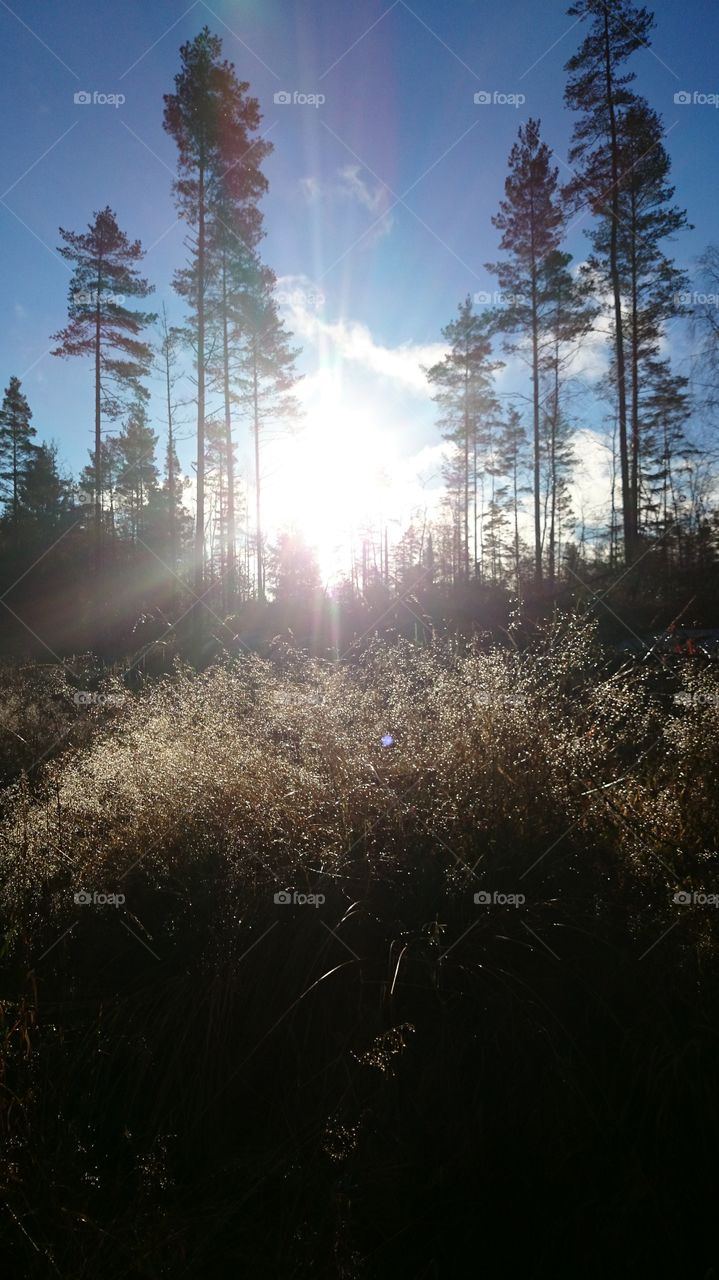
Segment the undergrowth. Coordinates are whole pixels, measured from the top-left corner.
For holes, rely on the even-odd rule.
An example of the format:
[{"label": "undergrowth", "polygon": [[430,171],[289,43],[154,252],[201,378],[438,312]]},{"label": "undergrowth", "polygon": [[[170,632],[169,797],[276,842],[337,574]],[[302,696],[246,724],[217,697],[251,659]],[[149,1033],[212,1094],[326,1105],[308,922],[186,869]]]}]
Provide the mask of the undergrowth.
[{"label": "undergrowth", "polygon": [[[711,1227],[717,1137],[716,922],[717,862],[719,682],[709,663],[669,671],[656,662],[616,667],[586,624],[567,618],[529,651],[374,643],[351,664],[320,663],[278,644],[270,661],[248,656],[198,674],[184,668],[122,705],[93,735],[44,764],[34,785],[22,774],[6,793],[0,850],[5,937],[0,1034],[0,1125],[7,1206],[1,1241],[18,1275],[94,1277],[370,1277],[615,1275],[704,1277],[717,1260]],[[75,902],[78,892],[123,897],[119,904]],[[284,891],[310,901],[274,901]]]}]

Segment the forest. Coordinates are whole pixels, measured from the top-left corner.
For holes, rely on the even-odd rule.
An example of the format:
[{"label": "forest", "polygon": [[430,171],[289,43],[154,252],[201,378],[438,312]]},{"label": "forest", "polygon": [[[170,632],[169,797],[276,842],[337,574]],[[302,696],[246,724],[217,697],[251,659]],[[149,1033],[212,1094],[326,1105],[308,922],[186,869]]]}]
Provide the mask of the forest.
[{"label": "forest", "polygon": [[[84,222],[59,227],[50,251],[69,277],[61,327],[47,333],[47,363],[71,380],[57,418],[77,424],[64,437],[35,405],[45,386],[19,366],[5,369],[0,416],[0,1246],[11,1280],[318,1278],[680,1277],[717,1280],[719,781],[719,234],[685,248],[695,214],[673,169],[672,128],[642,78],[664,19],[629,0],[572,0],[552,104],[572,130],[565,160],[537,108],[509,90],[474,93],[475,112],[510,111],[513,135],[501,174],[477,164],[495,212],[473,230],[493,289],[478,290],[469,272],[452,311],[416,314],[417,333],[395,346],[413,392],[431,405],[431,438],[408,416],[412,456],[432,456],[433,473],[404,500],[374,453],[377,433],[347,441],[357,419],[327,420],[345,450],[340,493],[329,465],[286,512],[276,486],[277,465],[315,459],[307,335],[349,332],[315,317],[272,256],[270,106],[252,87],[248,40],[264,17],[234,6],[233,23],[166,5],[175,71],[149,98],[174,160],[164,178],[181,232],[169,289],[153,277],[148,203],[135,192],[136,217],[119,215],[125,194],[98,186]],[[347,52],[376,37],[399,84],[384,19],[418,16],[401,0],[346,33]],[[365,213],[397,237],[392,208],[351,166],[342,180]],[[311,91],[276,89],[275,111],[324,111],[323,79]],[[116,95],[76,90],[77,113],[120,110]],[[315,537],[323,499],[351,525]],[[676,84],[674,112],[705,108]],[[5,5],[19,41],[41,37]],[[372,348],[380,389],[393,352]],[[473,8],[453,0],[446,13],[477,24]],[[303,190],[323,190],[320,161]]]},{"label": "forest", "polygon": [[[324,649],[331,649],[330,613],[346,615],[348,634],[363,629],[398,599],[412,594],[435,627],[462,629],[473,615],[480,626],[489,598],[491,623],[505,624],[510,600],[529,602],[531,613],[591,597],[592,585],[623,577],[627,630],[663,629],[681,612],[685,626],[712,627],[717,553],[716,407],[719,390],[719,246],[706,244],[690,272],[672,258],[672,242],[689,220],[676,200],[664,123],[636,86],[631,57],[648,41],[654,18],[640,10],[603,35],[598,19],[568,63],[564,102],[574,117],[570,180],[563,182],[538,118],[520,123],[493,218],[498,260],[487,265],[499,287],[494,294],[468,292],[440,331],[444,357],[425,369],[443,443],[442,492],[388,539],[388,523],[361,525],[331,581],[323,582],[316,550],[296,526],[265,528],[263,456],[267,445],[303,431],[296,346],[277,296],[277,277],[262,257],[264,165],[273,146],[262,137],[260,106],[207,26],[182,48],[173,92],[164,94],[163,126],[178,148],[174,200],[187,235],[173,282],[185,319],[174,325],[143,269],[144,249],[108,206],[89,214],[85,230],[58,230],[58,251],[70,268],[66,327],[50,336],[53,357],[65,361],[82,358],[94,405],[93,443],[86,466],[75,476],[62,472],[53,440],[40,442],[20,378],[10,375],[0,410],[1,550],[5,653],[97,650],[116,660],[163,640],[176,654],[206,641],[211,652],[269,640],[293,618],[310,639],[303,603],[312,600]],[[578,509],[574,473],[581,462],[582,425],[597,418],[608,461],[605,488],[591,512]],[[576,369],[586,343],[599,340],[609,352],[606,370],[589,388]],[[590,216],[587,256],[577,264],[565,250],[566,229],[578,212]],[[515,391],[497,389],[505,355],[523,369]],[[690,352],[674,367],[671,333],[680,324],[688,336]],[[243,474],[236,461],[239,435],[251,441],[252,473]],[[192,430],[194,458],[183,473],[176,443]],[[287,606],[265,614],[268,598]]]}]

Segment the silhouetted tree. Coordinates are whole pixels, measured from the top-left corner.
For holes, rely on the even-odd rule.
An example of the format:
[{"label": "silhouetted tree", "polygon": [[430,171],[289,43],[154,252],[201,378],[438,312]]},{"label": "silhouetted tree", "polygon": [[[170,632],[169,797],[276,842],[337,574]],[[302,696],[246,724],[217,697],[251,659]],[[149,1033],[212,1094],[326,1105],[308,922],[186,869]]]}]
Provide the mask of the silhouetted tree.
[{"label": "silhouetted tree", "polygon": [[11,507],[13,523],[17,526],[22,486],[38,448],[32,443],[37,431],[31,424],[32,414],[27,400],[21,389],[20,379],[13,376],[6,389],[0,410],[0,496]]},{"label": "silhouetted tree", "polygon": [[[686,214],[672,203],[675,188],[669,183],[670,160],[663,142],[663,126],[658,114],[642,99],[637,99],[618,118],[619,163],[621,176],[618,204],[619,227],[615,237],[617,264],[621,289],[625,354],[629,448],[629,496],[631,525],[636,537],[640,530],[640,495],[645,437],[649,432],[648,418],[657,411],[657,397],[663,389],[670,404],[680,386],[671,389],[671,374],[666,360],[659,357],[667,321],[684,311],[681,299],[688,285],[686,273],[678,268],[667,255],[666,242],[687,226]],[[609,279],[612,230],[606,216],[590,234],[594,251],[588,263],[599,288]],[[617,375],[616,359],[611,372],[614,381]]]},{"label": "silhouetted tree", "polygon": [[274,280],[272,275],[258,269],[255,273],[249,290],[236,299],[233,309],[233,346],[236,352],[232,367],[234,395],[243,412],[249,419],[253,439],[255,471],[255,524],[257,595],[261,600],[265,593],[263,558],[262,481],[262,444],[268,434],[292,424],[299,417],[299,406],[293,391],[299,381],[295,365],[299,350],[290,345],[292,336],[286,329],[270,287]]},{"label": "silhouetted tree", "polygon": [[118,466],[116,489],[121,500],[123,516],[127,524],[132,542],[136,542],[143,537],[145,530],[145,510],[151,495],[157,489],[158,471],[155,459],[155,453],[158,437],[149,425],[142,402],[138,401],[132,408],[120,434],[117,438]]},{"label": "silhouetted tree", "polygon": [[[542,577],[541,503],[540,481],[541,441],[540,383],[543,339],[546,315],[551,305],[545,289],[547,259],[559,248],[563,225],[563,213],[558,197],[558,169],[552,166],[550,149],[540,136],[540,121],[531,118],[519,128],[518,140],[510,151],[509,162],[510,171],[505,183],[505,196],[492,222],[503,234],[499,247],[510,256],[487,268],[497,275],[500,288],[506,293],[505,305],[496,322],[503,331],[520,335],[521,343],[529,341],[532,392],[534,537],[535,575],[538,582]],[[517,350],[516,342],[510,349]]]},{"label": "silhouetted tree", "polygon": [[618,440],[622,501],[624,552],[627,562],[633,558],[637,535],[633,505],[628,432],[627,381],[625,353],[625,320],[623,312],[619,241],[621,222],[622,187],[628,176],[622,167],[621,141],[622,117],[638,100],[630,88],[635,73],[623,69],[626,62],[640,47],[647,47],[654,20],[648,9],[635,7],[630,0],[576,0],[567,13],[590,27],[578,51],[565,64],[569,77],[565,92],[566,105],[582,114],[575,124],[569,162],[577,172],[564,191],[573,208],[588,208],[608,224],[607,271],[612,296],[618,420]]},{"label": "silhouetted tree", "polygon": [[493,390],[493,376],[501,363],[491,359],[492,345],[489,331],[490,319],[474,314],[471,297],[467,296],[460,305],[457,318],[442,330],[442,337],[450,348],[443,360],[425,371],[433,390],[433,399],[442,412],[439,422],[445,438],[455,447],[461,472],[461,493],[460,516],[461,532],[460,559],[465,579],[470,577],[470,521],[471,495],[474,495],[474,520],[478,519],[475,482],[478,440],[483,427],[485,431],[497,408]]},{"label": "silhouetted tree", "polygon": [[100,564],[102,521],[102,418],[119,418],[132,399],[148,397],[141,380],[150,370],[152,347],[140,337],[142,330],[156,319],[153,314],[131,308],[130,301],[147,297],[155,289],[138,273],[138,265],[145,256],[140,241],[131,242],[119,227],[112,209],[107,207],[98,213],[84,234],[59,229],[63,244],[58,252],[74,266],[69,291],[67,328],[52,336],[60,344],[52,353],[58,357],[91,356],[94,362],[95,398],[95,435],[94,458],[96,554],[98,569]]},{"label": "silhouetted tree", "polygon": [[320,577],[318,564],[314,552],[297,531],[285,531],[280,534],[269,558],[268,570],[269,584],[272,588],[277,601],[299,600],[320,590]]},{"label": "silhouetted tree", "polygon": [[206,333],[209,288],[212,271],[210,251],[217,211],[231,208],[238,224],[242,223],[247,238],[257,237],[260,215],[256,203],[268,185],[260,167],[272,145],[253,136],[259,127],[261,116],[257,99],[246,95],[250,84],[238,80],[233,65],[222,59],[222,41],[205,27],[193,40],[180,47],[181,69],[175,77],[175,93],[165,95],[164,127],[178,146],[178,177],[173,187],[178,211],[190,229],[188,267],[176,275],[175,288],[190,304],[190,326],[195,353],[197,386],[197,498],[195,561],[195,592],[201,593],[204,573],[206,370]]}]

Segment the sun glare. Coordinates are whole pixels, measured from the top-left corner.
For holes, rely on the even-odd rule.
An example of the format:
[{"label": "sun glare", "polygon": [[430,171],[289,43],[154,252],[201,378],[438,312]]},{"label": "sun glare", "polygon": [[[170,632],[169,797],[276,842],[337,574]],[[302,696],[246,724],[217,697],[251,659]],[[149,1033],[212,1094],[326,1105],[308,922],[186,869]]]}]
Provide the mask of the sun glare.
[{"label": "sun glare", "polygon": [[295,527],[316,551],[323,579],[334,577],[346,564],[351,547],[357,547],[370,528],[378,528],[387,518],[390,501],[390,472],[393,442],[373,425],[360,406],[343,404],[340,396],[329,391],[308,409],[306,418],[297,436],[276,446],[266,483],[268,524],[276,528]]}]

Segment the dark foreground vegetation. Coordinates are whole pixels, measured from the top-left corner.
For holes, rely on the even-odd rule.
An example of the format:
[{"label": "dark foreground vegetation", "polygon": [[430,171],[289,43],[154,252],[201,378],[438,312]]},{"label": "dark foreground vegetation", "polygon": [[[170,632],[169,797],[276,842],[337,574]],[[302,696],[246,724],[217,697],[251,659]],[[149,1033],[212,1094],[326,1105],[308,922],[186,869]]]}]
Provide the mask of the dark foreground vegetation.
[{"label": "dark foreground vegetation", "polygon": [[[719,1080],[717,1001],[719,678],[711,659],[659,656],[622,665],[587,625],[569,619],[523,650],[375,642],[354,663],[329,664],[276,644],[269,658],[246,656],[196,673],[182,667],[137,694],[111,679],[102,700],[78,707],[61,674],[5,677],[5,729],[16,742],[15,780],[4,794],[1,858],[3,920],[0,1125],[5,1206],[0,1245],[9,1277],[91,1280],[265,1277],[683,1277],[700,1280],[719,1273],[715,1221]],[[31,771],[25,756],[55,717],[67,744]],[[275,901],[282,890],[324,900]],[[81,890],[119,901],[75,902]]]}]

